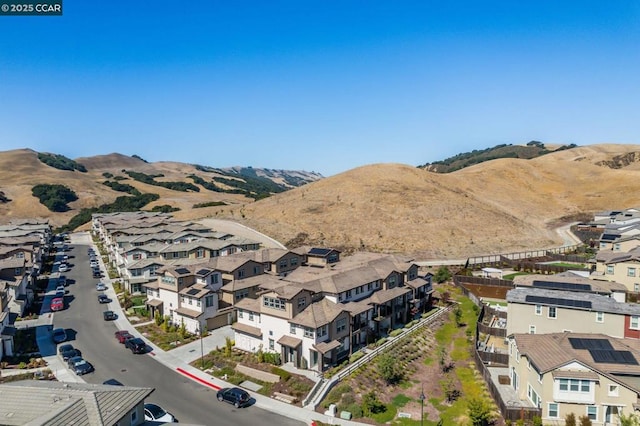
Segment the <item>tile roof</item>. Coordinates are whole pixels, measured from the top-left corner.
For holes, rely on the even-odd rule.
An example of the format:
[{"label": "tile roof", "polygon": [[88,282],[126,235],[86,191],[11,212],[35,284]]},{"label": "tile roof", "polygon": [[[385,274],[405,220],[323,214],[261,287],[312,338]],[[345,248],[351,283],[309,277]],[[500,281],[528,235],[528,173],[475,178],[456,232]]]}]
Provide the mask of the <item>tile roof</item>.
[{"label": "tile roof", "polygon": [[209,294],[214,293],[209,287],[204,284],[196,283],[179,291],[179,294],[196,298],[200,298],[204,297]]},{"label": "tile roof", "polygon": [[153,392],[154,388],[140,388],[125,386],[114,386],[79,383],[66,383],[54,381],[32,381],[28,380],[8,383],[0,385],[0,416],[2,424],[11,425],[37,424],[58,425],[80,424],[89,426],[100,425],[106,425],[111,426],[122,420],[124,416]]},{"label": "tile roof", "polygon": [[269,287],[277,288],[291,283],[284,282],[277,277],[267,274],[262,274],[238,280],[233,280],[229,282],[222,287],[222,290],[228,292],[254,287],[264,288]]},{"label": "tile roof", "polygon": [[[609,342],[612,350],[621,351],[629,351],[637,361],[640,361],[640,343],[634,339],[613,338],[603,334],[587,333],[554,333],[550,334],[513,334],[518,349],[521,355],[525,355],[541,374],[558,369],[561,369],[568,364],[575,361],[580,363],[594,371],[619,381],[616,377],[620,375],[632,376],[636,377],[640,376],[640,364],[621,364],[601,362],[596,362],[588,349],[574,349],[569,339],[601,339]],[[640,388],[635,388],[636,391],[640,392]]]},{"label": "tile roof", "polygon": [[259,328],[250,326],[242,323],[236,322],[231,325],[231,328],[237,331],[251,335],[257,337],[262,337],[262,330]]},{"label": "tile roof", "polygon": [[302,340],[301,339],[286,335],[284,335],[276,342],[282,345],[287,346],[292,348],[296,348],[302,344]]},{"label": "tile roof", "polygon": [[397,287],[387,290],[379,290],[372,294],[369,298],[365,299],[371,303],[382,304],[389,302],[395,298],[412,292],[411,288],[405,287]]},{"label": "tile roof", "polygon": [[187,307],[180,307],[174,310],[174,312],[187,317],[195,319],[202,315],[203,313],[201,312],[186,308]]},{"label": "tile roof", "polygon": [[336,304],[324,298],[308,306],[301,312],[289,321],[295,324],[309,327],[314,329],[329,323],[336,319],[340,314],[346,310],[341,304]]}]

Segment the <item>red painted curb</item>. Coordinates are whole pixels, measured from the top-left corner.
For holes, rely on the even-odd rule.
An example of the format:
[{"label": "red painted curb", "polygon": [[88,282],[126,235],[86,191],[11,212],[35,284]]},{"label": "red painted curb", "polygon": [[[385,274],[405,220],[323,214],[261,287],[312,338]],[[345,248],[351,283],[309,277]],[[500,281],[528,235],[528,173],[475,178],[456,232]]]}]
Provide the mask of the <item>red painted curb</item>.
[{"label": "red painted curb", "polygon": [[179,367],[175,370],[182,374],[202,384],[210,387],[216,390],[220,390],[222,388],[221,387],[214,384],[210,383],[203,379],[195,375],[194,375]]}]

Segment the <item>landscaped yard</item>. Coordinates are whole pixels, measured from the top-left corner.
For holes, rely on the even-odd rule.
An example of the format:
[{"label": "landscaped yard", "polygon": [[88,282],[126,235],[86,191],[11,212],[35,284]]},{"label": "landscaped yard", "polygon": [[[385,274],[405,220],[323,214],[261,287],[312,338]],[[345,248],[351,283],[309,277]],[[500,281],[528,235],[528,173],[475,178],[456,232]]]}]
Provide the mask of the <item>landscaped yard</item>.
[{"label": "landscaped yard", "polygon": [[180,327],[170,327],[166,329],[161,325],[160,326],[155,323],[147,324],[136,327],[137,330],[159,347],[164,350],[170,350],[181,345],[189,343],[198,339],[199,335],[193,335],[187,332],[181,332]]},{"label": "landscaped yard", "polygon": [[[449,319],[439,319],[433,324],[418,330],[405,340],[360,369],[334,387],[317,410],[323,413],[331,403],[337,404],[338,412],[349,411],[357,421],[378,424],[420,425],[422,412],[420,395],[424,393],[424,425],[451,424],[465,424],[468,420],[468,401],[476,399],[492,404],[484,383],[473,362],[472,354],[477,314],[477,309],[470,300],[461,296],[458,289],[447,286],[447,290],[459,304],[459,315],[452,312]],[[397,415],[403,413],[402,419]]]},{"label": "landscaped yard", "polygon": [[[315,383],[306,377],[290,373],[273,364],[279,362],[279,357],[272,354],[266,354],[262,353],[252,354],[232,349],[233,343],[229,340],[225,347],[212,351],[203,358],[192,362],[191,365],[209,372],[214,376],[233,384],[238,385],[244,381],[249,380],[262,386],[258,393],[268,396],[273,396],[277,392],[296,397],[295,404],[299,406]],[[264,371],[280,376],[280,381],[276,383],[267,383],[241,373],[235,370],[237,364]]]}]

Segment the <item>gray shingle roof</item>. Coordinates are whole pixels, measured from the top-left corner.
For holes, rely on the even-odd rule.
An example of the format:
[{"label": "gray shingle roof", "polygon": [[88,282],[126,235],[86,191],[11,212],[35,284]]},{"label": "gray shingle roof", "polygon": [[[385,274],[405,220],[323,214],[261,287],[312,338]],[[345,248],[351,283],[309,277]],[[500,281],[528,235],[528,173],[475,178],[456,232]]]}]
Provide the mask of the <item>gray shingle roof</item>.
[{"label": "gray shingle roof", "polygon": [[7,425],[90,425],[114,425],[125,415],[153,392],[153,388],[140,388],[124,386],[114,386],[79,383],[65,383],[53,381],[32,381],[28,380],[8,383],[0,385],[0,424]]}]

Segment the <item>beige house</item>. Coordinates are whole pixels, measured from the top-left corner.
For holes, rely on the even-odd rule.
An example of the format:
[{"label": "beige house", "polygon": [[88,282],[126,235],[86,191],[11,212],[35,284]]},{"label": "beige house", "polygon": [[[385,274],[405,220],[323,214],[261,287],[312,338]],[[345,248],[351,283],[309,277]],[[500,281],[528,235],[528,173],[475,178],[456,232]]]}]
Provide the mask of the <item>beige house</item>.
[{"label": "beige house", "polygon": [[155,390],[151,388],[141,388],[126,386],[115,386],[81,383],[66,383],[54,381],[37,381],[25,380],[0,385],[0,416],[2,425],[75,425],[98,426],[135,426],[145,424],[144,413],[145,399]]},{"label": "beige house", "polygon": [[541,408],[543,425],[564,425],[564,419],[567,414],[574,413],[576,417],[586,416],[591,420],[593,425],[619,425],[618,413],[632,413],[638,406],[640,391],[640,341],[636,340],[614,338],[601,334],[555,333],[551,334],[516,334],[509,336],[509,376],[511,384],[522,401],[527,401],[531,406]]},{"label": "beige house", "polygon": [[600,251],[596,256],[596,269],[592,276],[598,279],[604,279],[610,281],[614,281],[624,285],[629,292],[640,292],[640,247],[637,247],[627,252],[605,251]]},{"label": "beige house", "polygon": [[551,290],[533,287],[519,287],[507,292],[507,335],[520,333],[541,334],[564,332],[591,333],[599,333],[615,337],[629,337],[629,331],[630,317],[640,317],[640,305],[618,302],[612,298],[594,293]]}]

